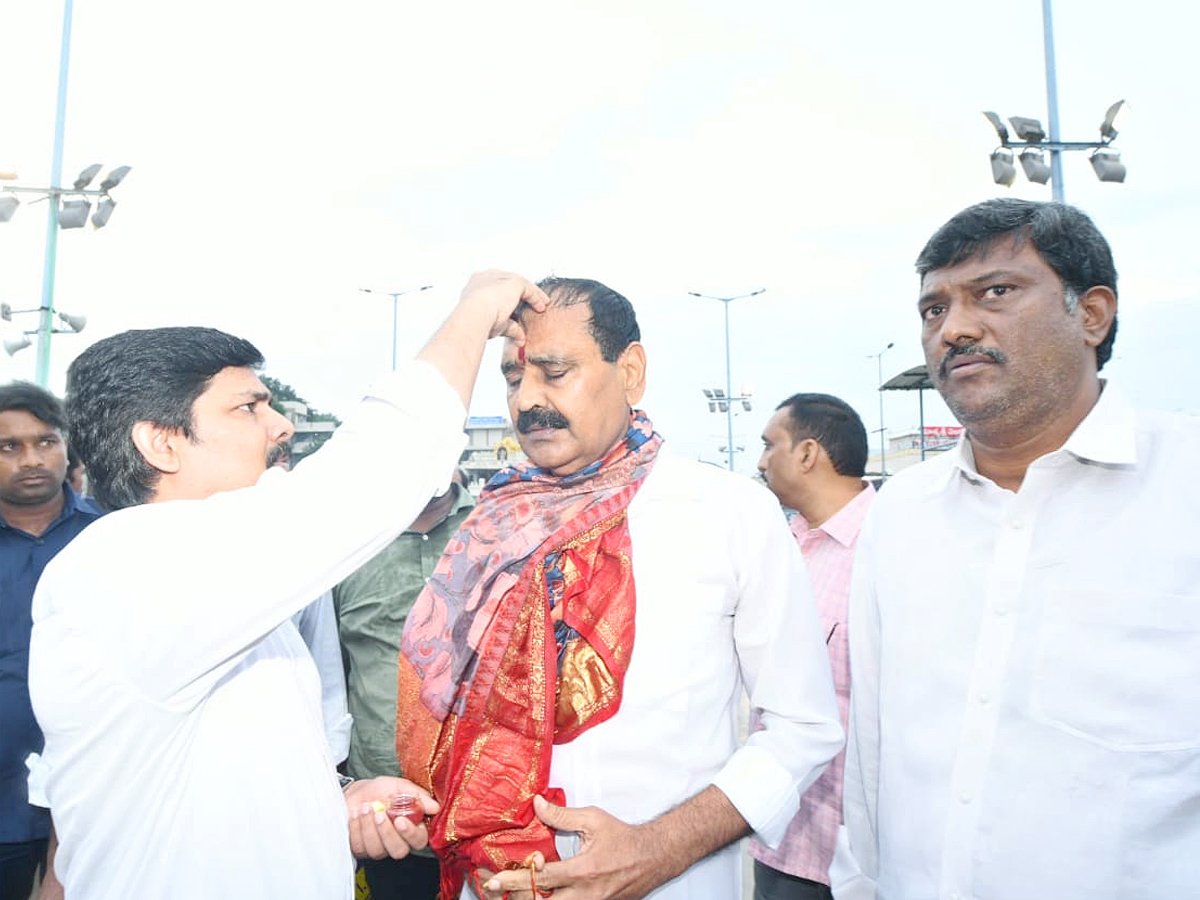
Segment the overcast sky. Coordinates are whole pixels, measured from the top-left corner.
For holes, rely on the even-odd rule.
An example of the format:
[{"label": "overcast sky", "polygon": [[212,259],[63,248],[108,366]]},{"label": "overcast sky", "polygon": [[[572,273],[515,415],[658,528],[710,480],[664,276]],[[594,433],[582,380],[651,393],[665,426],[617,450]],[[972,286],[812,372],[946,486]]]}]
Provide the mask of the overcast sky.
[{"label": "overcast sky", "polygon": [[[725,384],[723,304],[687,296],[688,291],[727,296],[766,287],[765,294],[731,304],[733,387],[753,390],[756,408],[736,420],[739,470],[751,472],[769,411],[792,391],[819,390],[844,396],[871,429],[879,428],[876,352],[895,342],[883,358],[884,379],[921,362],[913,259],[930,233],[959,208],[1000,193],[1049,200],[1049,188],[1019,180],[1010,190],[993,185],[987,158],[997,139],[980,110],[1047,118],[1040,1],[768,2],[423,3],[365,0],[339,2],[78,0],[74,15],[63,181],[93,162],[132,165],[108,228],[65,231],[59,241],[55,308],[89,317],[85,333],[53,338],[51,388],[61,390],[66,364],[89,343],[128,327],[209,324],[249,338],[266,354],[269,371],[321,408],[340,413],[391,359],[392,300],[358,291],[436,287],[400,300],[400,354],[412,355],[452,305],[469,272],[484,267],[597,278],[630,297],[639,313],[650,366],[646,408],[661,432],[686,454],[719,461],[726,422],[704,406],[701,388]],[[1121,278],[1120,331],[1110,375],[1143,405],[1198,411],[1195,344],[1200,322],[1195,216],[1200,206],[1200,83],[1193,45],[1200,17],[1192,6],[1166,1],[1057,0],[1054,10],[1062,138],[1092,141],[1108,104],[1124,97],[1131,107],[1116,143],[1130,172],[1126,184],[1100,184],[1082,152],[1064,157],[1066,199],[1088,211],[1112,242]],[[16,170],[25,186],[49,183],[62,11],[58,0],[17,0],[6,5],[0,69],[0,170]],[[20,310],[41,302],[45,206],[25,204],[0,231],[0,299]],[[494,349],[476,391],[473,414],[506,413]],[[884,422],[892,434],[917,425],[914,395],[886,394]],[[33,348],[0,360],[0,378],[33,378]],[[928,423],[953,422],[939,400],[927,396]]]}]

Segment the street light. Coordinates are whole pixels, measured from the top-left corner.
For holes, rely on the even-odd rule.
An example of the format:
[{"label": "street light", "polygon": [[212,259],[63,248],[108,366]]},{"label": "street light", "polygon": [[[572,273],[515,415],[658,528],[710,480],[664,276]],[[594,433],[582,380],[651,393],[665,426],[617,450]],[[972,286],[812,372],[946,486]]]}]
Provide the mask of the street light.
[{"label": "street light", "polygon": [[392,354],[392,372],[397,369],[397,344],[398,322],[398,301],[399,297],[409,293],[420,292],[431,289],[433,285],[426,285],[421,287],[394,292],[365,288],[359,288],[361,292],[391,296],[393,301],[393,331]]},{"label": "street light", "polygon": [[[994,183],[1008,187],[1015,181],[1012,148],[1021,149],[1020,162],[1029,180],[1040,184],[1051,183],[1052,197],[1056,202],[1064,202],[1061,156],[1062,151],[1092,150],[1090,161],[1099,180],[1103,182],[1124,182],[1126,170],[1117,151],[1108,148],[1117,135],[1115,120],[1126,104],[1122,99],[1110,106],[1099,128],[1100,140],[1091,142],[1066,142],[1059,139],[1059,127],[1051,0],[1042,0],[1044,47],[1049,128],[1047,133],[1038,119],[1018,116],[1009,117],[1009,121],[1017,135],[1017,140],[1011,140],[1008,130],[997,113],[988,110],[983,113],[992,125],[1002,143],[990,156]],[[1050,151],[1050,165],[1046,165],[1043,151]]]},{"label": "street light", "polygon": [[[752,391],[744,386],[738,396],[729,396],[725,389],[718,387],[702,389],[710,413],[721,413],[731,418],[733,407],[740,404],[743,411],[752,411]],[[740,452],[745,448],[731,443],[718,449],[729,454],[729,469],[733,469],[734,452]]]},{"label": "street light", "polygon": [[879,415],[880,425],[879,429],[881,458],[880,463],[880,472],[881,478],[887,478],[886,463],[886,452],[883,395],[882,356],[894,346],[894,342],[890,342],[887,346],[877,353],[867,355],[867,358],[873,358],[877,360],[879,390]]},{"label": "street light", "polygon": [[[688,294],[697,298],[718,300],[724,304],[725,354],[726,382],[725,395],[729,398],[733,397],[731,386],[730,328],[729,306],[735,300],[742,299],[758,295],[766,291],[764,287],[745,294],[729,297],[721,297],[689,291]],[[725,409],[727,420],[727,430],[728,468],[732,472],[734,467],[733,412],[731,403],[725,403]]]},{"label": "street light", "polygon": [[[18,332],[10,336],[3,337],[2,345],[10,357],[31,344],[28,335],[40,333],[40,329],[33,329]],[[50,333],[79,333],[85,328],[87,320],[85,316],[68,314],[64,312],[56,312],[57,317],[68,327],[60,329],[54,327]],[[0,302],[0,320],[11,323],[13,315],[29,313],[40,313],[42,309],[13,310],[9,304]]]},{"label": "street light", "polygon": [[[65,0],[61,35],[50,188],[23,188],[5,185],[0,197],[0,222],[8,221],[20,203],[16,193],[38,193],[49,199],[43,273],[42,303],[37,310],[40,314],[38,336],[36,383],[44,388],[48,382],[51,335],[56,332],[53,326],[53,310],[57,239],[60,222],[60,203],[64,207],[61,227],[81,227],[86,222],[91,203],[84,198],[90,195],[101,196],[100,206],[92,219],[95,228],[104,227],[116,204],[107,194],[129,173],[130,166],[121,166],[112,170],[95,192],[86,189],[101,169],[96,163],[82,171],[71,189],[62,189],[62,159],[64,143],[71,32],[73,13],[73,0]],[[62,203],[63,195],[75,195],[76,199]]]}]

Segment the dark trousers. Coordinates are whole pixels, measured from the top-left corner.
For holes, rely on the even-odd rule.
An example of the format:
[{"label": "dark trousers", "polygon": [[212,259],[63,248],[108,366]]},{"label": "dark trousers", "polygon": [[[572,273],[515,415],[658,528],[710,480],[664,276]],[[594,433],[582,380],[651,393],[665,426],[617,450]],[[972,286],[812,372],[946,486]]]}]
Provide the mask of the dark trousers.
[{"label": "dark trousers", "polygon": [[784,873],[755,860],[754,865],[754,900],[832,900],[832,893],[828,885]]},{"label": "dark trousers", "polygon": [[16,843],[0,843],[0,900],[27,900],[31,895],[35,874],[45,864],[48,841],[43,839],[35,841]]},{"label": "dark trousers", "polygon": [[437,860],[433,857],[411,854],[403,859],[361,860],[371,894],[372,900],[436,900],[439,887],[439,869]]}]

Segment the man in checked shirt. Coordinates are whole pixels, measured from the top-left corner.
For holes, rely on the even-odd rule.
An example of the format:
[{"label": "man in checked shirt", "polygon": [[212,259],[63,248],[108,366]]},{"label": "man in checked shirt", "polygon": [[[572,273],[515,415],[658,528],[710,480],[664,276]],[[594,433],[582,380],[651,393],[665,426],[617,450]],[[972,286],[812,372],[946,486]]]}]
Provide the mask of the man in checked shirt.
[{"label": "man in checked shirt", "polygon": [[[860,529],[875,493],[863,477],[869,447],[863,421],[849,405],[836,397],[817,393],[799,393],[781,403],[763,431],[763,451],[757,467],[783,506],[798,511],[790,524],[806,563],[827,644],[843,728],[847,722],[850,688],[846,618],[853,558]],[[831,897],[828,873],[842,819],[842,784],[844,753],[840,753],[803,796],[800,808],[779,848],[773,851],[752,838],[750,844],[755,876],[754,900],[826,900]]]}]

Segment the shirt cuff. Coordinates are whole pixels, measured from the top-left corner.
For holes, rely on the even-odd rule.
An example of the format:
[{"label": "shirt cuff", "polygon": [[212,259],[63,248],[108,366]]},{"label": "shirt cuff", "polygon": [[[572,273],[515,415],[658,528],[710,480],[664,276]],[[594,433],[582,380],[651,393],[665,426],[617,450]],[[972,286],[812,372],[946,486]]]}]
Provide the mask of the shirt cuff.
[{"label": "shirt cuff", "polygon": [[48,809],[50,805],[46,796],[46,785],[50,772],[50,768],[39,754],[33,752],[25,759],[25,764],[28,771],[28,802],[32,805]]},{"label": "shirt cuff", "polygon": [[749,745],[737,749],[711,783],[723,792],[765,845],[772,849],[778,847],[799,807],[800,797],[794,775],[779,763],[772,754],[760,747]]}]

